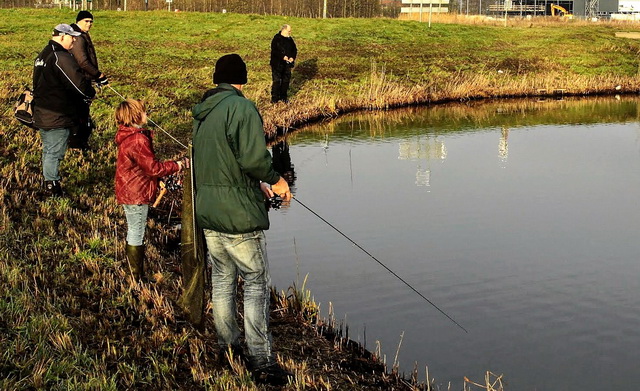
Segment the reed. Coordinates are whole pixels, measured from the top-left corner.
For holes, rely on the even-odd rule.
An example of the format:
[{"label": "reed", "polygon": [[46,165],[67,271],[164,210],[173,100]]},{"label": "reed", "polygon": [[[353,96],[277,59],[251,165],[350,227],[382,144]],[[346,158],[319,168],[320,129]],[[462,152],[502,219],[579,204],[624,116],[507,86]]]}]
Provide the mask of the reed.
[{"label": "reed", "polygon": [[278,105],[265,110],[265,130],[270,134],[275,134],[281,128],[296,128],[311,121],[335,117],[342,114],[359,110],[383,110],[414,105],[429,104],[497,98],[507,98],[541,96],[557,96],[602,95],[640,91],[640,81],[635,77],[624,77],[617,75],[575,75],[571,76],[559,73],[551,73],[543,75],[513,75],[510,70],[495,73],[459,74],[439,84],[428,82],[411,86],[401,84],[389,77],[385,68],[372,63],[369,78],[365,88],[361,88],[350,97],[340,99],[332,98],[328,92],[308,100],[302,97],[293,101],[291,105]]}]

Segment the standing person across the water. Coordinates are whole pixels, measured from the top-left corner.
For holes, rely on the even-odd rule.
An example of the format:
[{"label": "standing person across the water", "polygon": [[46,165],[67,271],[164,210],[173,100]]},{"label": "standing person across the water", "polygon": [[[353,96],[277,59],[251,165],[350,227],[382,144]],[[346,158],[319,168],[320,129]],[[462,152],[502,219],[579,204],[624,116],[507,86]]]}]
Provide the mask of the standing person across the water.
[{"label": "standing person across the water", "polygon": [[[99,70],[96,52],[91,38],[89,34],[94,22],[93,16],[89,11],[83,10],[77,13],[76,22],[70,26],[76,31],[80,33],[71,51],[87,79],[94,82],[99,86],[104,86],[108,85],[108,78]],[[83,149],[89,149],[88,141],[93,129],[93,123],[90,119],[90,110],[89,105],[85,105],[82,122],[74,129],[70,140],[71,146]]]},{"label": "standing person across the water", "polygon": [[294,66],[297,55],[297,48],[295,43],[291,34],[292,29],[290,25],[283,25],[281,29],[273,38],[271,44],[271,55],[270,64],[272,71],[271,103],[275,103],[281,101],[288,102],[287,94],[291,78],[291,70]]},{"label": "standing person across the water", "polygon": [[60,183],[59,166],[66,152],[68,139],[72,128],[76,126],[82,115],[82,108],[95,96],[95,92],[90,83],[84,76],[77,62],[69,51],[73,47],[75,40],[80,34],[67,24],[59,24],[54,29],[51,39],[35,60],[33,75],[33,115],[35,126],[40,130],[43,152],[42,159],[45,188],[49,196],[63,196],[63,191]]},{"label": "standing person across the water", "polygon": [[213,80],[217,87],[206,92],[201,102],[194,107],[193,148],[196,193],[195,216],[200,227],[204,229],[208,257],[212,270],[212,309],[222,357],[228,349],[241,356],[240,336],[241,332],[236,319],[237,308],[236,295],[238,275],[244,280],[244,322],[245,338],[248,349],[247,363],[255,382],[277,385],[284,385],[294,376],[282,368],[275,360],[269,326],[270,280],[264,231],[270,227],[265,199],[277,192],[286,202],[292,198],[287,182],[273,169],[271,156],[266,146],[262,119],[254,103],[244,97],[242,90],[247,81],[247,66],[238,54],[228,54],[216,61]]},{"label": "standing person across the water", "polygon": [[155,198],[158,187],[158,179],[175,173],[190,166],[187,157],[177,161],[168,161],[162,162],[156,159],[152,143],[152,132],[142,127],[148,122],[144,102],[128,99],[120,103],[115,112],[115,117],[118,128],[115,139],[118,146],[115,180],[115,189],[117,202],[123,205],[127,222],[126,256],[130,270],[136,279],[141,279],[144,275],[144,264],[145,254],[144,237],[149,206]]}]

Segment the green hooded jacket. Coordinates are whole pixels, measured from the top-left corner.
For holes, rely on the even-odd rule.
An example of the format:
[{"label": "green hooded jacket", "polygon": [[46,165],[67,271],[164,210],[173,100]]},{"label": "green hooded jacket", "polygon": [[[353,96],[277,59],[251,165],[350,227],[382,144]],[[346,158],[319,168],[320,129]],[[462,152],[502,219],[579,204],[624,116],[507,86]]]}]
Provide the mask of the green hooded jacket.
[{"label": "green hooded jacket", "polygon": [[205,95],[206,99],[193,107],[193,162],[195,178],[195,216],[200,227],[220,232],[236,234],[269,229],[269,220],[263,194],[260,189],[260,181],[274,184],[281,178],[273,168],[271,156],[266,146],[262,119],[255,105],[244,97],[242,93],[231,85],[223,83]]}]

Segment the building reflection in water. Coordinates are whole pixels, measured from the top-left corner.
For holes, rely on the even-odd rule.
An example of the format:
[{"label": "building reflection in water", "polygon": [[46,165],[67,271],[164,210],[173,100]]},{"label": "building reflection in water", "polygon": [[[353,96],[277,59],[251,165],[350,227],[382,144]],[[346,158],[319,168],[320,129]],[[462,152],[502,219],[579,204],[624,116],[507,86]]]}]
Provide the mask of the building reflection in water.
[{"label": "building reflection in water", "polygon": [[498,154],[500,159],[503,164],[503,167],[505,167],[504,164],[507,160],[508,156],[508,142],[509,128],[505,126],[502,126],[501,130],[501,134],[498,146]]},{"label": "building reflection in water", "polygon": [[434,137],[426,136],[426,138],[419,137],[414,140],[399,142],[399,159],[404,160],[417,161],[416,176],[415,184],[420,187],[431,187],[431,161],[434,160],[442,161],[446,159],[447,155],[447,149],[443,142]]}]

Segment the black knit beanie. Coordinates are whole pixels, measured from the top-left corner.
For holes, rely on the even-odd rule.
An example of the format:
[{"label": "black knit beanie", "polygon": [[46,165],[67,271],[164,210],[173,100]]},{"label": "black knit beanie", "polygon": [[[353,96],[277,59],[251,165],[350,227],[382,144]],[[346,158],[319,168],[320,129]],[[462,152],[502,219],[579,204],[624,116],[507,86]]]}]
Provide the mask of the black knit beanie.
[{"label": "black knit beanie", "polygon": [[87,18],[93,19],[93,16],[89,11],[83,10],[77,14],[76,21],[77,22]]},{"label": "black knit beanie", "polygon": [[247,69],[246,65],[242,59],[238,54],[230,54],[223,56],[217,60],[213,76],[213,80],[214,84],[218,84],[223,83],[243,85],[247,83]]}]

